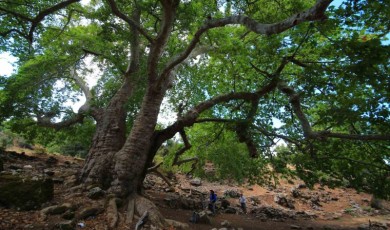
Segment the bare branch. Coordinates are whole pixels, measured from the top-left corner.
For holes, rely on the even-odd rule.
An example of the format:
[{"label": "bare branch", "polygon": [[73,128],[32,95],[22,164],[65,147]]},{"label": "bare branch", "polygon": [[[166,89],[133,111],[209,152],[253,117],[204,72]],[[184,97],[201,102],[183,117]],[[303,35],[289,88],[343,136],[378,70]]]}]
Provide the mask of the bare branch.
[{"label": "bare branch", "polygon": [[162,165],[162,162],[160,162],[160,163],[154,166],[147,169],[147,173],[153,173],[160,177],[161,178],[167,183],[170,188],[172,185],[168,179],[169,178],[166,178],[159,170],[158,172],[158,168]]},{"label": "bare branch", "polygon": [[184,147],[180,149],[180,150],[175,153],[175,155],[172,165],[178,165],[177,163],[180,156],[186,151],[191,148],[191,146],[189,142],[185,132],[184,129],[181,129],[179,132],[181,136],[184,143]]},{"label": "bare branch", "polygon": [[110,6],[113,13],[117,16],[123,20],[131,27],[135,27],[150,43],[154,43],[154,41],[152,37],[148,34],[146,30],[145,30],[137,23],[132,19],[127,16],[120,11],[117,6],[115,0],[107,0]]}]

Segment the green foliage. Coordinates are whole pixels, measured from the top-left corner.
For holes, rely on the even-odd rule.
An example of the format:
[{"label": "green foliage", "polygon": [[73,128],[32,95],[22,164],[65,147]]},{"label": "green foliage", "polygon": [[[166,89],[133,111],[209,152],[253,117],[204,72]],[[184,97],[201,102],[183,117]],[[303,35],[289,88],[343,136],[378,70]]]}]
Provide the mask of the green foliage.
[{"label": "green foliage", "polygon": [[[183,114],[206,100],[231,93],[243,92],[248,93],[258,92],[274,78],[284,82],[295,94],[293,99],[286,94],[286,90],[276,89],[253,101],[239,99],[217,104],[199,116],[223,123],[200,123],[186,129],[192,146],[180,159],[197,156],[199,160],[196,174],[214,179],[233,179],[241,182],[266,183],[277,180],[279,175],[289,178],[299,176],[310,186],[319,183],[330,186],[348,186],[373,193],[386,198],[390,196],[389,168],[390,152],[388,141],[367,142],[353,139],[357,135],[386,134],[390,128],[389,32],[390,4],[388,0],[368,1],[347,0],[339,7],[332,7],[327,13],[327,20],[301,24],[285,32],[270,36],[259,36],[242,26],[232,25],[209,30],[201,36],[197,48],[206,48],[196,59],[188,60],[175,68],[172,85],[167,94],[173,112],[183,109]],[[105,108],[123,84],[130,57],[139,67],[131,80],[133,93],[130,99],[121,101],[127,112],[126,129],[130,130],[141,106],[147,84],[155,77],[147,75],[155,70],[157,74],[175,57],[185,51],[197,30],[209,20],[240,14],[268,24],[280,21],[313,5],[315,0],[202,1],[198,0],[180,2],[173,27],[167,39],[165,48],[159,57],[149,57],[151,47],[147,38],[140,36],[138,57],[131,52],[131,42],[135,37],[128,24],[114,16],[107,1],[92,1],[88,7],[76,3],[49,15],[31,31],[34,39],[28,37],[28,26],[32,23],[24,19],[34,17],[43,10],[60,2],[60,0],[32,1],[0,1],[0,51],[8,51],[18,59],[18,72],[7,78],[0,78],[0,121],[6,121],[7,128],[21,135],[27,140],[70,155],[85,156],[91,143],[95,123],[88,119],[72,128],[55,131],[33,125],[39,116],[48,115],[53,121],[71,117],[74,111],[66,104],[76,102],[81,94],[81,87],[74,82],[74,74],[86,81],[86,76],[93,76],[94,68],[99,70],[100,78],[92,90],[94,107]],[[154,1],[116,1],[119,10],[129,18],[135,8],[140,11],[142,31],[153,37],[159,34],[158,28],[163,24],[162,6]],[[156,160],[167,170],[191,171],[191,162],[176,168],[171,168],[175,153],[184,146],[181,142],[167,142]],[[324,131],[322,138],[312,138],[302,129],[302,112],[314,131]],[[248,149],[244,142],[250,140],[260,153],[257,159],[249,158]],[[326,138],[327,131],[351,136],[347,139]],[[275,147],[275,141],[283,138],[289,145]],[[285,59],[290,61],[279,74],[274,75]],[[291,103],[299,97],[301,113]],[[156,66],[148,66],[155,59],[159,61]],[[97,65],[88,66],[88,57]],[[211,163],[216,171],[208,171]]]},{"label": "green foliage", "polygon": [[[186,152],[181,158],[182,159],[197,156],[199,160],[197,169],[194,173],[198,176],[205,177],[212,180],[223,180],[227,179],[236,181],[241,183],[248,180],[251,183],[269,183],[271,179],[267,165],[267,160],[262,158],[252,159],[249,155],[245,145],[237,141],[235,134],[227,130],[226,131],[222,125],[198,125],[189,131],[189,135],[194,144],[191,149]],[[169,153],[164,157],[168,162],[174,157],[174,153],[182,146],[176,144],[176,147],[172,146],[169,149]],[[191,168],[192,161],[181,167],[184,172],[188,172]]]},{"label": "green foliage", "polygon": [[296,168],[298,177],[302,178],[309,186],[313,186],[316,182],[331,187],[339,186],[350,187],[377,195],[379,197],[388,199],[390,195],[386,190],[390,185],[390,181],[388,178],[388,172],[390,167],[387,160],[389,152],[385,149],[389,147],[378,144],[373,145],[363,142],[357,145],[351,141],[332,140],[324,143],[311,145],[311,154],[299,153],[293,156],[292,161]]},{"label": "green foliage", "polygon": [[57,131],[51,129],[38,126],[34,123],[27,119],[23,120],[11,120],[5,123],[6,126],[9,131],[15,133],[14,136],[17,134],[26,139],[28,143],[31,143],[44,146],[39,152],[45,154],[47,149],[48,152],[55,153],[59,153],[72,156],[82,157],[86,156],[90,147],[95,129],[95,125],[93,121],[89,119],[85,120],[82,124],[78,124],[68,128]]}]

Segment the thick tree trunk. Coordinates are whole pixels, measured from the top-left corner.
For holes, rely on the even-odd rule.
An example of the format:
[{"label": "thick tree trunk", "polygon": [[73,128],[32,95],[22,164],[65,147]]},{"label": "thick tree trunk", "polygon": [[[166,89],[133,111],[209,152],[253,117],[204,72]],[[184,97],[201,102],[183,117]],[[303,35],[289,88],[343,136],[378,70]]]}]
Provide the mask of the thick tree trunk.
[{"label": "thick tree trunk", "polygon": [[111,101],[111,102],[104,111],[100,111],[95,116],[96,121],[97,121],[95,134],[93,138],[93,142],[81,173],[80,178],[81,182],[98,184],[104,188],[109,188],[112,178],[110,174],[114,154],[120,150],[125,142],[126,138],[126,112],[124,106],[125,102],[131,93],[131,84],[125,83]]},{"label": "thick tree trunk", "polygon": [[123,148],[114,155],[114,167],[112,172],[113,179],[110,190],[119,196],[126,196],[132,193],[138,192],[144,178],[147,165],[150,160],[149,151],[152,145],[153,136],[160,108],[164,94],[163,92],[154,90],[150,87],[146,93],[142,103],[141,110],[137,116],[133,126],[131,132],[124,145]]}]

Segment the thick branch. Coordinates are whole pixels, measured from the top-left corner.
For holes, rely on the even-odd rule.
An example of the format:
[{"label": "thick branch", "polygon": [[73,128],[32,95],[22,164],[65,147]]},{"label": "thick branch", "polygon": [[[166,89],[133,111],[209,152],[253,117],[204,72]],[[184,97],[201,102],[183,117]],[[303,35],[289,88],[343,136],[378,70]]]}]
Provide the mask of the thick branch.
[{"label": "thick branch", "polygon": [[157,131],[155,138],[155,143],[158,147],[165,141],[173,137],[174,135],[185,127],[189,127],[194,124],[201,113],[209,109],[218,104],[235,100],[251,101],[256,98],[262,97],[275,89],[277,85],[277,78],[274,78],[265,86],[261,89],[253,93],[249,92],[235,92],[215,97],[206,101],[202,102],[193,108],[185,114],[183,116],[179,117],[177,121],[163,130]]},{"label": "thick branch", "polygon": [[187,58],[187,57],[195,47],[200,40],[201,36],[207,31],[213,28],[222,27],[228,25],[235,24],[242,25],[246,27],[251,31],[260,34],[267,35],[267,36],[280,33],[299,24],[303,22],[309,21],[322,20],[326,18],[325,14],[324,14],[327,8],[333,0],[318,0],[316,4],[312,7],[306,11],[296,14],[280,22],[272,24],[264,24],[260,23],[253,19],[246,16],[242,15],[231,16],[226,18],[210,20],[206,21],[204,25],[195,33],[193,39],[185,50],[171,61],[164,70],[161,76],[164,78],[168,77],[171,70],[177,65]]},{"label": "thick branch", "polygon": [[[166,44],[171,33],[173,25],[176,12],[179,2],[178,0],[161,0],[162,5],[163,9],[163,15],[161,24],[160,29],[155,41],[152,45],[149,55],[148,62],[148,72],[149,80],[152,81],[156,80],[157,76],[157,65]],[[158,87],[160,85],[155,85]]]},{"label": "thick branch", "polygon": [[50,118],[51,117],[37,117],[37,124],[40,126],[46,127],[53,128],[57,130],[68,127],[77,123],[81,123],[82,122],[84,118],[84,114],[76,114],[71,118],[57,123],[53,123]]},{"label": "thick branch", "polygon": [[[84,80],[80,77],[77,74],[76,70],[72,66],[69,73],[70,77],[69,78],[73,80],[80,88],[85,96],[86,100],[84,104],[80,107],[77,114],[75,114],[70,118],[56,123],[51,121],[52,116],[37,116],[37,123],[41,126],[53,128],[58,130],[75,124],[78,123],[82,122],[85,116],[85,113],[91,110],[91,102],[93,98],[93,96],[88,86]],[[95,111],[97,110],[92,110]]]}]

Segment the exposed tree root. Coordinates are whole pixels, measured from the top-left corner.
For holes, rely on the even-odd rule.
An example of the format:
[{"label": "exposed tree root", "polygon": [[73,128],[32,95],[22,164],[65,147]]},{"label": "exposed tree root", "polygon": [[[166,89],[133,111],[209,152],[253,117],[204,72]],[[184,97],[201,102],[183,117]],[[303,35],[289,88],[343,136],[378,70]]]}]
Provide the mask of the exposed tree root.
[{"label": "exposed tree root", "polygon": [[121,226],[126,226],[132,228],[136,230],[141,229],[144,225],[148,225],[152,229],[168,229],[172,227],[176,229],[188,229],[188,225],[177,221],[165,219],[156,206],[153,202],[146,198],[138,195],[132,195],[128,197],[128,201],[127,206],[123,207],[120,212],[117,206],[117,197],[113,196],[109,198],[107,203],[105,212],[107,221],[105,228],[113,230]]},{"label": "exposed tree root", "polygon": [[116,203],[116,199],[117,198],[113,197],[109,200],[107,207],[107,211],[106,209],[107,214],[106,216],[109,227],[109,229],[115,229],[118,223],[118,211]]},{"label": "exposed tree root", "polygon": [[168,224],[163,216],[153,202],[141,196],[136,196],[135,199],[135,210],[138,214],[142,214],[143,215],[146,211],[148,214],[148,219],[147,221],[152,225],[158,229],[163,229],[163,228],[168,226]]}]

